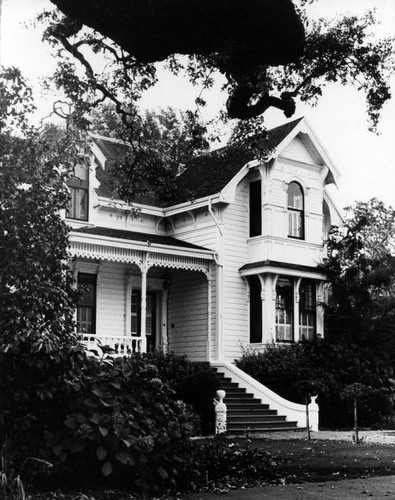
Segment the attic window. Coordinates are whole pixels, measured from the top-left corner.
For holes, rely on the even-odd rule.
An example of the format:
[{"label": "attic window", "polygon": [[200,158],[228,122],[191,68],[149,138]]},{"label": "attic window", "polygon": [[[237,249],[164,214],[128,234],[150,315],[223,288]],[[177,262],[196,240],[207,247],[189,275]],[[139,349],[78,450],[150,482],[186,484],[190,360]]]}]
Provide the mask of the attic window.
[{"label": "attic window", "polygon": [[81,168],[75,172],[75,176],[70,178],[67,183],[70,191],[70,198],[67,210],[67,218],[71,219],[87,221],[88,219],[88,178],[89,172],[87,168]]}]

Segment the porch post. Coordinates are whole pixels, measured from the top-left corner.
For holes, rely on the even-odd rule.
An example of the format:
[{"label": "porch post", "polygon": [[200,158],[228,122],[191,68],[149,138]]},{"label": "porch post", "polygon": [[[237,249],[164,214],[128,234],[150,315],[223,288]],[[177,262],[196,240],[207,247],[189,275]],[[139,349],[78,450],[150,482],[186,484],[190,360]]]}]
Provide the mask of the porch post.
[{"label": "porch post", "polygon": [[207,276],[208,288],[208,318],[207,345],[207,350],[206,355],[207,361],[211,361],[211,350],[212,328],[212,280],[211,265],[210,268],[209,273],[205,276]]},{"label": "porch post", "polygon": [[258,277],[260,281],[261,287],[260,295],[261,303],[261,344],[265,343],[264,334],[265,314],[265,309],[266,305],[265,301],[266,297],[266,293],[265,280],[263,275],[258,273]]},{"label": "porch post", "polygon": [[300,339],[299,326],[300,296],[299,291],[302,278],[297,278],[294,283],[294,317],[293,321],[294,335],[294,341],[298,341],[302,339]]},{"label": "porch post", "polygon": [[321,280],[316,288],[316,300],[317,304],[316,311],[316,335],[319,337],[323,337],[324,333],[324,309],[323,305],[325,300],[324,294],[324,290],[325,282]]},{"label": "porch post", "polygon": [[163,287],[162,292],[161,316],[161,328],[162,336],[161,334],[162,348],[164,353],[168,353],[168,347],[169,341],[168,337],[167,318],[168,310],[167,312],[168,298],[168,287]]},{"label": "porch post", "polygon": [[147,350],[146,327],[146,307],[147,285],[147,274],[148,270],[147,261],[147,254],[143,254],[143,259],[141,271],[141,329],[140,333],[141,341],[141,352],[146,354]]}]

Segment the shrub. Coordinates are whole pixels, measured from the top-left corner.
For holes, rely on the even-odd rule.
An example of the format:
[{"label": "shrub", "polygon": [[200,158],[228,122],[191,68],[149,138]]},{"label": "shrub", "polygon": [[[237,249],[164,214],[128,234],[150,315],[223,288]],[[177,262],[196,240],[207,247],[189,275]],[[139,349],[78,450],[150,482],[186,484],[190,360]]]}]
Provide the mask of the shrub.
[{"label": "shrub", "polygon": [[393,410],[392,391],[387,380],[371,364],[368,357],[362,361],[360,355],[351,347],[337,345],[324,339],[320,339],[313,341],[304,341],[290,345],[278,346],[274,344],[268,346],[264,352],[245,352],[240,360],[236,362],[238,367],[286,399],[303,404],[306,388],[310,387],[310,392],[319,394],[320,418],[320,426],[333,428],[344,427],[353,427],[353,412],[352,405],[345,405],[340,396],[343,389],[348,385],[357,382],[372,387],[372,391],[361,403],[359,410],[359,417],[361,426],[379,426]]},{"label": "shrub", "polygon": [[111,362],[100,362],[94,359],[87,359],[88,367],[79,396],[71,404],[71,409],[61,428],[51,428],[49,421],[45,432],[45,447],[43,451],[44,457],[53,460],[56,456],[57,468],[58,479],[80,481],[93,485],[105,477],[111,485],[114,481],[132,490],[156,492],[175,485],[177,477],[189,463],[189,437],[191,430],[185,404],[175,400],[172,391],[159,377],[158,369],[144,357],[134,357]]},{"label": "shrub", "polygon": [[192,457],[193,468],[184,487],[188,489],[208,489],[222,491],[231,488],[238,488],[260,484],[276,479],[276,463],[267,451],[250,447],[250,441],[245,446],[219,438],[215,438],[204,443],[195,442],[192,449]]},{"label": "shrub", "polygon": [[215,425],[215,412],[213,401],[216,391],[220,388],[218,380],[215,374],[210,367],[209,363],[205,362],[193,362],[188,360],[186,356],[180,356],[173,353],[165,354],[158,352],[147,354],[147,359],[158,368],[160,378],[170,386],[175,392],[176,398],[190,404],[201,418],[202,433],[213,433]]}]

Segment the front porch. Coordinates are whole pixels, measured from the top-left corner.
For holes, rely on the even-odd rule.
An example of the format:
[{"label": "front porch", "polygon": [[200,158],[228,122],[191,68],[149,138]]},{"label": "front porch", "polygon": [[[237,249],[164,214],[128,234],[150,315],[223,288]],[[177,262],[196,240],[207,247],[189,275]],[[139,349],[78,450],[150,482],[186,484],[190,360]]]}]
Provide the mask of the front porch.
[{"label": "front porch", "polygon": [[73,265],[76,282],[83,290],[83,296],[76,312],[77,331],[88,349],[100,351],[100,346],[108,346],[114,350],[113,356],[121,356],[158,350],[188,355],[192,360],[205,361],[215,356],[216,345],[213,301],[216,271],[213,252],[193,245],[189,245],[172,238],[161,237],[161,244],[148,234],[146,241],[126,240],[126,236],[135,234],[124,231],[114,230],[104,235],[94,228],[71,232],[71,252],[74,259]]}]

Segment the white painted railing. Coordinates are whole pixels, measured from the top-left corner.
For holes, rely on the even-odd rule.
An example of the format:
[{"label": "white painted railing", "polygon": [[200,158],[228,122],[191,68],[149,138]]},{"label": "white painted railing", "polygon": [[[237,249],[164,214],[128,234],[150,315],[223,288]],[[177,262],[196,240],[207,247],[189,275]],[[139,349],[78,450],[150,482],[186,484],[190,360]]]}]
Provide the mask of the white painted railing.
[{"label": "white painted railing", "polygon": [[[211,366],[215,368],[226,376],[231,378],[233,382],[237,382],[241,388],[244,388],[256,398],[261,400],[263,404],[268,404],[271,409],[277,410],[280,415],[285,415],[289,421],[296,421],[298,427],[306,427],[306,409],[305,405],[294,403],[283,398],[253,378],[230,362],[222,361],[210,361]],[[313,397],[312,402],[309,406],[309,411],[310,429],[313,431],[318,431],[319,425],[319,409],[318,405],[315,401],[317,397]]]},{"label": "white painted railing", "polygon": [[140,352],[142,352],[142,338],[134,337],[104,335],[88,334],[82,334],[82,343],[86,346],[87,350],[95,350],[100,353],[101,347],[108,346],[115,352],[109,354],[113,356],[125,356]]}]

